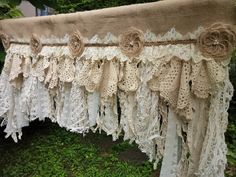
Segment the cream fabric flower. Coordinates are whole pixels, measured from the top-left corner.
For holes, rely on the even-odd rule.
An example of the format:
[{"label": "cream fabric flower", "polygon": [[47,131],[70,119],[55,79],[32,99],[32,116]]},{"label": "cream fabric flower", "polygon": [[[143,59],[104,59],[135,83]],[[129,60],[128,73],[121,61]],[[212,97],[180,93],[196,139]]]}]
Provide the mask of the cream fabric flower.
[{"label": "cream fabric flower", "polygon": [[235,32],[230,25],[228,25],[220,23],[215,23],[208,28],[202,33],[200,35],[198,39],[197,44],[199,49],[205,57],[211,57],[215,59],[227,59],[227,58],[233,50],[236,42],[236,34]]},{"label": "cream fabric flower", "polygon": [[122,52],[129,57],[137,57],[141,52],[143,48],[144,44],[144,36],[142,31],[138,29],[134,28],[130,28],[120,36],[120,43],[119,45]]},{"label": "cream fabric flower", "polygon": [[1,33],[0,34],[0,38],[5,49],[6,51],[10,46],[10,38],[7,34]]},{"label": "cream fabric flower", "polygon": [[33,54],[37,54],[41,52],[40,51],[42,50],[42,44],[40,40],[36,35],[32,35],[31,39],[30,40],[30,47]]},{"label": "cream fabric flower", "polygon": [[79,31],[75,31],[71,36],[70,34],[68,45],[70,51],[72,55],[77,57],[81,55],[83,53],[84,49],[83,37],[82,36],[80,32]]}]

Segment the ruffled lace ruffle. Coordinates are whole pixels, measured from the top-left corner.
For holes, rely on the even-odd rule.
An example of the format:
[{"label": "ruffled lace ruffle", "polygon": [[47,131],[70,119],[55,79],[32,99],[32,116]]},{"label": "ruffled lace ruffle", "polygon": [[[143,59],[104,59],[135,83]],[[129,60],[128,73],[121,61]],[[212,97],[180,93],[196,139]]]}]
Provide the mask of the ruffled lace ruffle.
[{"label": "ruffled lace ruffle", "polygon": [[[224,84],[229,86],[227,65],[230,60],[216,60],[211,57],[203,56],[195,44],[173,44],[154,46],[142,46],[132,33],[131,38],[135,37],[136,49],[140,52],[139,55],[132,55],[132,59],[122,52],[119,46],[93,47],[83,46],[83,53],[74,48],[80,55],[72,55],[70,49],[65,46],[45,46],[36,53],[32,53],[28,45],[11,44],[8,50],[4,67],[0,79],[0,115],[3,119],[2,125],[6,125],[5,133],[16,141],[22,136],[21,128],[28,125],[30,121],[37,119],[42,120],[47,117],[73,132],[84,133],[90,131],[103,130],[114,139],[115,141],[123,130],[125,140],[135,141],[141,150],[146,153],[155,165],[162,158],[165,148],[169,112],[169,108],[173,109],[179,117],[178,128],[178,135],[182,140],[182,152],[181,161],[177,165],[176,174],[192,175],[197,173],[202,177],[206,177],[206,174],[217,174],[217,169],[213,169],[219,164],[223,170],[225,163],[225,151],[222,150],[222,164],[219,159],[215,159],[220,163],[213,164],[209,163],[209,159],[204,159],[203,155],[193,159],[187,159],[185,155],[195,152],[192,147],[195,142],[193,132],[198,130],[192,125],[196,120],[196,114],[204,109],[206,114],[210,112],[206,117],[209,121],[204,141],[205,145],[209,148],[205,152],[209,151],[213,153],[219,150],[218,146],[213,147],[208,141],[213,141],[214,137],[211,133],[223,137],[224,129],[217,130],[218,124],[213,122],[221,119],[213,115],[220,114],[217,109],[213,109],[215,104],[223,106],[224,124],[226,124],[227,101],[223,102],[219,98],[230,100],[232,95],[227,92],[222,92]],[[200,28],[194,32],[184,36],[172,29],[164,35],[157,36],[149,31],[143,34],[144,40],[148,42],[181,40],[186,39],[196,39],[205,29]],[[91,44],[95,43],[108,44],[118,43],[118,38],[109,33],[102,39],[95,35],[91,40],[85,39],[86,43]],[[40,42],[68,42],[69,36],[62,39],[41,39]],[[196,100],[200,100],[206,107],[196,106]],[[217,143],[225,147],[223,140],[218,138]],[[191,160],[201,164],[197,167],[191,164]],[[211,171],[204,171],[203,166]],[[183,135],[187,132],[187,140]],[[202,145],[198,148],[204,149]]]}]

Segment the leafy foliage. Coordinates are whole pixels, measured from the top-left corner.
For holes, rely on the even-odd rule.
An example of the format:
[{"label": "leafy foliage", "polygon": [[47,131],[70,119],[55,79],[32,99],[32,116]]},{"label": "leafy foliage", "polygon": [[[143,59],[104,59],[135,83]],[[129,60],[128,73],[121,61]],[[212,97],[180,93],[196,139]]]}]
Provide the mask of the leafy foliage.
[{"label": "leafy foliage", "polygon": [[[151,2],[158,1],[156,0],[125,0],[127,1],[121,0],[28,0],[31,4],[37,8],[42,9],[46,8],[44,7],[46,6],[51,7],[56,10],[57,13],[68,13],[78,11],[88,10],[97,9],[108,7],[112,7],[116,6],[132,4],[138,3]],[[23,0],[2,0],[2,2],[0,2],[0,7],[2,3],[3,4],[9,6],[18,12],[20,12],[20,11],[16,9],[16,6],[20,4]],[[13,18],[17,16],[15,16],[10,16],[7,18]],[[0,16],[4,15],[0,12]],[[20,16],[19,14],[16,15]],[[3,10],[6,11],[6,9]]]},{"label": "leafy foliage", "polygon": [[0,2],[0,20],[5,19],[12,18],[14,18],[19,17],[24,15],[22,13],[19,9],[18,10],[14,4],[9,4],[11,3],[7,4],[9,3]]},{"label": "leafy foliage", "polygon": [[[15,6],[17,6],[21,4],[22,0],[1,0],[0,3],[0,20],[5,19],[11,18],[15,18],[23,16],[22,12]],[[57,0],[28,0],[31,4],[37,8],[41,9],[45,9],[45,6],[56,8],[57,8]]]},{"label": "leafy foliage", "polygon": [[[31,4],[37,8],[42,9],[46,8],[44,7],[45,5],[49,7],[53,7],[53,8],[57,7],[57,0],[28,0]],[[12,6],[16,6],[21,4],[22,0],[1,0],[1,3],[4,4],[8,4]]]},{"label": "leafy foliage", "polygon": [[140,3],[151,2],[158,1],[156,0],[117,0],[57,0],[58,5],[55,9],[57,13],[68,13],[72,12],[88,10],[99,9],[108,7],[112,7],[124,5]]}]

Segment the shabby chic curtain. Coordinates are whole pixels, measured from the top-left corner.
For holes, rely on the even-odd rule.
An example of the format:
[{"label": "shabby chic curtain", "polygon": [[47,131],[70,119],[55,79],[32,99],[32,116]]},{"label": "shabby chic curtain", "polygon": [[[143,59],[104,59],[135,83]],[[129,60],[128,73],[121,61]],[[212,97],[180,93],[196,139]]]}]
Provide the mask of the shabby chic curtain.
[{"label": "shabby chic curtain", "polygon": [[236,11],[233,0],[203,0],[199,1],[189,0],[168,0],[160,2],[126,6],[106,9],[50,16],[5,20],[0,21],[1,40],[7,53],[4,66],[0,78],[0,109],[1,125],[5,127],[6,137],[10,136],[17,142],[22,136],[22,127],[28,126],[30,122],[36,119],[42,120],[48,118],[71,131],[85,134],[89,131],[104,131],[115,140],[121,135],[127,140],[137,143],[141,151],[146,153],[156,169],[157,163],[163,158],[161,173],[161,177],[223,177],[226,163],[227,148],[224,136],[226,130],[228,115],[227,111],[233,92],[228,73],[231,55],[236,43],[236,33],[235,29]]}]

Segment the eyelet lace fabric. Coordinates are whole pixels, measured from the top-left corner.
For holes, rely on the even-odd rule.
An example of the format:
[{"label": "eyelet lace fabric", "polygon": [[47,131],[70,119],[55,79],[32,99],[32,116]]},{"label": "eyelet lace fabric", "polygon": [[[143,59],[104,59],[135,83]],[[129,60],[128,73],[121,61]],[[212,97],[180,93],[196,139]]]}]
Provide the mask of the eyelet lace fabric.
[{"label": "eyelet lace fabric", "polygon": [[[171,150],[168,157],[171,162],[167,169],[171,169],[171,175],[182,177],[189,177],[193,176],[204,177],[214,176],[222,177],[226,162],[226,146],[224,140],[224,134],[227,123],[227,110],[232,94],[232,87],[229,81],[228,70],[229,58],[215,59],[213,55],[204,55],[202,50],[206,50],[206,46],[212,45],[208,52],[215,51],[214,46],[219,45],[207,40],[212,35],[223,41],[222,37],[215,36],[206,29],[199,27],[196,31],[183,35],[177,32],[174,28],[163,35],[157,35],[149,31],[143,32],[137,31],[128,33],[128,39],[123,35],[123,42],[109,32],[103,39],[96,35],[90,39],[82,38],[80,34],[72,38],[68,35],[60,39],[55,37],[33,40],[36,44],[32,46],[17,44],[11,44],[7,50],[6,60],[0,78],[0,116],[2,120],[1,126],[5,126],[6,137],[10,136],[17,142],[21,137],[22,133],[21,129],[35,119],[43,120],[48,118],[70,131],[84,134],[90,131],[104,131],[116,141],[122,133],[124,140],[137,143],[141,151],[147,154],[150,160],[156,166],[160,159]],[[220,30],[228,40],[226,45],[231,49],[234,38],[234,33],[226,28],[221,27],[213,30]],[[173,43],[179,40],[193,40],[197,43]],[[58,45],[42,45],[46,43],[62,43],[70,46]],[[175,141],[176,146],[171,146],[171,136]],[[167,41],[171,42],[169,44],[163,43]],[[196,41],[200,37],[201,42]]]}]

